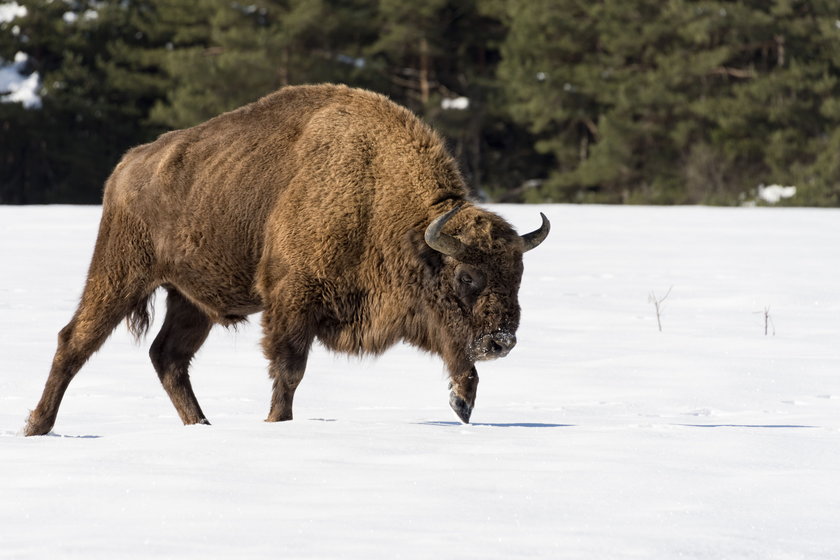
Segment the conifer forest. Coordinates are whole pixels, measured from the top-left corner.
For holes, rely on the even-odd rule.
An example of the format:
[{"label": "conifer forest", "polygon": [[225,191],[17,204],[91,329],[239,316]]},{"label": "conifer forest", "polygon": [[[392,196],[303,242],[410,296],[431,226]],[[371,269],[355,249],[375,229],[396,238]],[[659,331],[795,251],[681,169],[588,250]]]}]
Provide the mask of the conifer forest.
[{"label": "conifer forest", "polygon": [[[290,84],[333,82],[375,90],[410,108],[444,136],[475,196],[490,201],[733,205],[768,202],[757,195],[770,186],[781,188],[780,205],[840,206],[840,2],[834,0],[154,0],[0,0],[0,204],[99,203],[104,181],[125,150],[169,130],[188,127]],[[31,98],[21,97],[22,83],[31,84]]]}]

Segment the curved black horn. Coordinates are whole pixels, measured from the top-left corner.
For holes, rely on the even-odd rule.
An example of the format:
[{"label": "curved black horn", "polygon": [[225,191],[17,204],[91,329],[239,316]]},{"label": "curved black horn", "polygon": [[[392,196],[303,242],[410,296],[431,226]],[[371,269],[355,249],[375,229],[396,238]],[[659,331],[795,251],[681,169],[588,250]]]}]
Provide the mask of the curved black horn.
[{"label": "curved black horn", "polygon": [[431,248],[439,252],[456,258],[463,253],[465,248],[462,242],[454,237],[443,233],[441,231],[445,225],[463,206],[459,205],[432,221],[425,231],[425,241]]},{"label": "curved black horn", "polygon": [[527,234],[521,236],[523,241],[524,247],[523,253],[535,248],[543,242],[547,236],[550,230],[550,223],[546,216],[540,211],[540,215],[542,219],[542,224],[539,229]]}]

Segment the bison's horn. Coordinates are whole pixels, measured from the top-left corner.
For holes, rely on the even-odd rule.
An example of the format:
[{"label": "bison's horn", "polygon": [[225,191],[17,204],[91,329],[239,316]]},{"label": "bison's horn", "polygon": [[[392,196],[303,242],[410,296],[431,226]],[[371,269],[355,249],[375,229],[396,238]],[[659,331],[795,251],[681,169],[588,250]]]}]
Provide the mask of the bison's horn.
[{"label": "bison's horn", "polygon": [[550,223],[546,216],[541,211],[542,224],[539,229],[522,236],[524,247],[523,253],[535,248],[543,242],[547,236],[550,230]]},{"label": "bison's horn", "polygon": [[425,232],[425,241],[431,248],[442,253],[456,258],[463,253],[465,248],[462,242],[454,237],[441,232],[445,224],[463,207],[459,205],[432,221],[427,228]]}]

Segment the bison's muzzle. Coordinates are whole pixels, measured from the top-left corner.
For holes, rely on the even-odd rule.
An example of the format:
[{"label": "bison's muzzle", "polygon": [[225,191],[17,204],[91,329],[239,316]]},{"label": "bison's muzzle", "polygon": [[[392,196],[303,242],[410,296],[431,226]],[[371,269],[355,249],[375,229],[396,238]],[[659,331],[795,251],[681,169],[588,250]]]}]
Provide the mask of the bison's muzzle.
[{"label": "bison's muzzle", "polygon": [[516,344],[516,336],[510,333],[501,331],[479,337],[473,344],[470,350],[471,357],[476,361],[486,361],[506,357]]}]

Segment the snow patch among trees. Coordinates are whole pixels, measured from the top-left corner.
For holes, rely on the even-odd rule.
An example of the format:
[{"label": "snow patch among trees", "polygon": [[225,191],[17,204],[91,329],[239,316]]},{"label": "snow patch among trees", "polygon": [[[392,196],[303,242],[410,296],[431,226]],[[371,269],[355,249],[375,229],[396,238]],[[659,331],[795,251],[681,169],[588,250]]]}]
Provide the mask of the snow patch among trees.
[{"label": "snow patch among trees", "polygon": [[759,185],[757,192],[758,198],[770,204],[775,204],[779,202],[783,199],[791,198],[795,195],[797,190],[796,186],[784,186],[776,184],[767,186]]},{"label": "snow patch among trees", "polygon": [[41,99],[38,93],[40,79],[37,72],[26,73],[29,56],[19,51],[11,64],[6,64],[0,58],[0,102],[9,103],[21,103],[28,109],[41,108]]},{"label": "snow patch among trees", "polygon": [[26,16],[28,12],[25,6],[21,6],[15,2],[9,2],[0,4],[0,23],[7,23],[17,18]]}]

